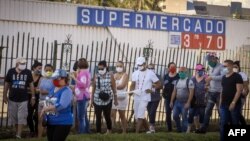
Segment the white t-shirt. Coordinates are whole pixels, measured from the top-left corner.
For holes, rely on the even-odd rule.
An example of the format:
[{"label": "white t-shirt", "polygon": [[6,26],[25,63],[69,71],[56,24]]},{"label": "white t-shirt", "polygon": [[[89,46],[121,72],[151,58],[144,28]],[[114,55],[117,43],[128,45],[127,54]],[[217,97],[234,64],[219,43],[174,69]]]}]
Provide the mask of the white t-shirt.
[{"label": "white t-shirt", "polygon": [[190,78],[189,80],[188,89],[187,86],[187,79],[189,78],[184,78],[186,79],[179,79],[178,84],[177,82],[177,86],[176,84],[175,87],[177,91],[176,95],[176,99],[181,102],[185,102],[183,103],[187,102],[187,101],[189,97],[189,90],[190,88],[194,88],[194,84],[192,80]]},{"label": "white t-shirt", "polygon": [[141,92],[139,95],[134,94],[134,100],[141,100],[150,101],[151,99],[151,95],[145,92],[148,89],[152,89],[152,84],[160,80],[158,78],[156,75],[153,71],[146,69],[145,71],[141,71],[137,70],[138,71],[133,72],[132,77],[132,81],[135,82],[135,90],[137,90]]},{"label": "white t-shirt", "polygon": [[241,76],[244,82],[247,81],[248,81],[248,79],[247,75],[243,72],[239,72],[239,73]]}]

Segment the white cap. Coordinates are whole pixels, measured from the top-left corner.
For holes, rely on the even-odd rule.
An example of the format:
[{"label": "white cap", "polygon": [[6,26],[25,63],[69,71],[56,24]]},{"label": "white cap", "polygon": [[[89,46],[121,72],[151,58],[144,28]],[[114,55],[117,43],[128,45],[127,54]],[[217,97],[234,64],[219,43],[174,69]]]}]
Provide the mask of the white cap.
[{"label": "white cap", "polygon": [[144,57],[138,57],[136,61],[136,65],[141,65],[145,63],[146,61]]},{"label": "white cap", "polygon": [[27,62],[25,58],[21,57],[20,57],[16,59],[16,63],[21,63],[22,64]]}]

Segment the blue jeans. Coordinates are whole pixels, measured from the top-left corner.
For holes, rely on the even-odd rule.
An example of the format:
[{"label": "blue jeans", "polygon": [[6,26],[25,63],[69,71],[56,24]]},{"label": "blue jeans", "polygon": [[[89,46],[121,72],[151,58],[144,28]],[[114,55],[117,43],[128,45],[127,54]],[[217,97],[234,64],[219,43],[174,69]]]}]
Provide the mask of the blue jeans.
[{"label": "blue jeans", "polygon": [[206,107],[193,107],[195,108],[190,108],[189,110],[188,123],[191,124],[193,123],[194,117],[195,116],[199,116],[199,122],[202,124],[204,120],[205,108]]},{"label": "blue jeans", "polygon": [[148,113],[149,117],[149,121],[150,125],[154,125],[153,126],[155,125],[156,111],[158,107],[159,103],[159,101],[151,101],[153,102],[149,102],[147,106]]},{"label": "blue jeans", "polygon": [[[177,100],[176,100],[174,105],[173,112],[173,117],[176,123],[177,131],[180,132],[186,132],[188,124],[188,117],[187,119],[188,110],[184,108],[185,103],[181,102],[180,102]],[[181,125],[180,118],[180,114],[182,118],[182,123]]]},{"label": "blue jeans", "polygon": [[165,100],[166,117],[166,121],[168,129],[168,131],[172,131],[172,117],[171,119],[172,108],[170,108],[170,100],[166,99]]},{"label": "blue jeans", "polygon": [[[241,107],[240,104],[236,104],[238,105],[235,105],[235,107],[233,111],[229,111],[229,106],[223,105],[221,105],[220,110],[220,141],[224,141],[224,126],[229,123],[233,125],[237,125],[239,124],[240,112]],[[231,116],[231,121],[230,119]]]},{"label": "blue jeans", "polygon": [[77,114],[79,123],[78,127],[79,125],[79,131],[77,132],[82,133],[90,133],[89,128],[89,121],[87,115],[87,109],[89,101],[89,100],[84,99],[84,100],[77,101]]},{"label": "blue jeans", "polygon": [[207,102],[205,110],[204,121],[201,128],[204,130],[206,130],[208,128],[210,120],[211,114],[212,116],[212,111],[214,107],[215,103],[218,107],[219,103],[220,93],[218,92],[208,92],[208,95]]}]

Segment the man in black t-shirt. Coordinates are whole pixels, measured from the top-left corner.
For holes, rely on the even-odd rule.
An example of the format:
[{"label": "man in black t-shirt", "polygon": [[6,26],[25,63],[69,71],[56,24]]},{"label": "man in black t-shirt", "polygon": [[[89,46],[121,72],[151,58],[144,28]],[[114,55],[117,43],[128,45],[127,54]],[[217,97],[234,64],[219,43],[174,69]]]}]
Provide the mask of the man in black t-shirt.
[{"label": "man in black t-shirt", "polygon": [[[241,94],[243,87],[243,81],[241,76],[237,73],[233,72],[233,61],[231,60],[225,60],[224,62],[224,66],[223,73],[225,74],[222,79],[222,92],[220,98],[220,123],[220,141],[224,141],[224,136],[223,138],[224,132],[224,125],[229,124],[227,123],[231,122],[231,124],[235,125],[239,124],[240,108],[241,108],[240,99]],[[230,121],[230,117],[231,115],[231,119]]]},{"label": "man in black t-shirt", "polygon": [[[28,112],[27,108],[28,98],[28,87],[30,87],[32,96],[31,97],[31,104],[34,105],[35,103],[35,97],[33,81],[32,74],[30,70],[26,69],[26,60],[23,58],[18,58],[16,62],[16,67],[9,70],[5,78],[4,91],[3,95],[5,105],[6,104],[8,103],[8,111],[12,126],[13,125],[15,125],[16,133],[16,138],[21,138],[22,129],[23,125],[27,124],[27,116]],[[9,96],[7,99],[7,94],[9,90]]]}]

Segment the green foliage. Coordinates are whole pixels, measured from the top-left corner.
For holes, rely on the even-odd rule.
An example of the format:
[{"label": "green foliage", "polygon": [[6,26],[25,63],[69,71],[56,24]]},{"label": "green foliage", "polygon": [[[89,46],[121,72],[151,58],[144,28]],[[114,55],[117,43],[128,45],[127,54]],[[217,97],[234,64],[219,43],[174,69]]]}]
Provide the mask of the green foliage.
[{"label": "green foliage", "polygon": [[138,10],[144,10],[157,11],[161,11],[161,10],[158,6],[158,2],[161,0],[48,0],[46,1],[59,2],[66,2],[78,4],[92,5],[99,6],[104,6],[111,7],[122,8]]}]

